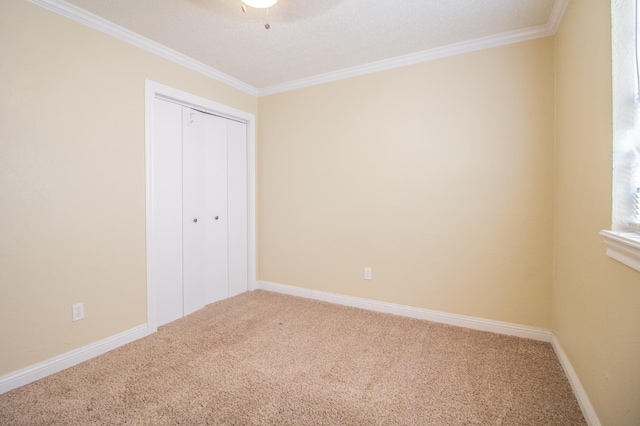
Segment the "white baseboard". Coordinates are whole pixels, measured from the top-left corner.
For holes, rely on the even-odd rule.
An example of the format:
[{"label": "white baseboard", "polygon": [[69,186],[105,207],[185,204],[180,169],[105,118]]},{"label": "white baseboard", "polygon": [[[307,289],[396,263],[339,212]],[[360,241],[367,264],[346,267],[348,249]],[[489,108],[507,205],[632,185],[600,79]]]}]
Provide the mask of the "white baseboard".
[{"label": "white baseboard", "polygon": [[322,301],[374,311],[393,314],[473,329],[526,338],[546,342],[551,342],[552,334],[551,330],[529,326],[449,313],[366,299],[307,289],[264,281],[258,281],[257,288],[269,291]]},{"label": "white baseboard", "polygon": [[552,339],[551,344],[563,368],[575,395],[584,417],[589,426],[601,426],[601,423],[580,381],[567,356],[560,344],[555,335],[552,334]]},{"label": "white baseboard", "polygon": [[528,326],[430,310],[342,295],[263,281],[258,281],[257,288],[264,290],[364,309],[374,311],[393,314],[473,329],[526,338],[551,343],[569,381],[586,421],[589,426],[602,426],[579,379],[559,342],[551,330]]},{"label": "white baseboard", "polygon": [[146,324],[144,324],[134,328],[85,346],[33,365],[0,377],[0,394],[25,385],[83,362],[131,342],[144,337],[154,332],[148,328]]},{"label": "white baseboard", "polygon": [[280,284],[263,281],[258,281],[258,289],[311,299],[380,312],[452,325],[478,330],[526,338],[550,343],[558,358],[573,390],[583,415],[589,426],[601,426],[600,421],[577,375],[558,340],[551,330],[528,326],[436,311],[354,297]]},{"label": "white baseboard", "polygon": [[[586,421],[589,426],[602,426],[578,377],[561,345],[551,330],[503,322],[424,309],[325,292],[263,281],[257,281],[257,289],[264,290],[379,312],[387,313],[479,330],[520,337],[528,338],[539,341],[550,342],[566,374]],[[156,331],[145,324],[39,363],[0,377],[0,394],[25,385],[83,362],[151,334]]]}]

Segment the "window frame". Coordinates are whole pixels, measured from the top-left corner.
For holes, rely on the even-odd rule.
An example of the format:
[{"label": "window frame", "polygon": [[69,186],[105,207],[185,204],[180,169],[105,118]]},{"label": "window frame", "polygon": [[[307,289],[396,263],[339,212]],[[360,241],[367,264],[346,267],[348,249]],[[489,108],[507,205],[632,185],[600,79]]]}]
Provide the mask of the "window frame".
[{"label": "window frame", "polygon": [[640,97],[638,93],[640,88],[640,73],[638,63],[639,54],[638,49],[638,0],[612,0],[611,5],[612,75],[613,160],[612,205],[612,230],[602,230],[599,234],[605,239],[606,255],[640,272],[640,238],[637,200],[640,181],[637,176],[640,172],[640,159],[638,147],[640,139]]}]

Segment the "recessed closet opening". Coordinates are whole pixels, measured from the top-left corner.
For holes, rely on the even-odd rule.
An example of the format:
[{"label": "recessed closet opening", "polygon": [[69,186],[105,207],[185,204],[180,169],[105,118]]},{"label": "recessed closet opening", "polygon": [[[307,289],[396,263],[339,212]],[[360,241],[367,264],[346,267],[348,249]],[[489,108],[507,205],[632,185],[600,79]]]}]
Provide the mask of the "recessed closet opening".
[{"label": "recessed closet opening", "polygon": [[146,106],[147,268],[147,313],[149,327],[154,328],[187,315],[211,303],[228,298],[255,288],[255,117],[251,114],[147,80]]}]

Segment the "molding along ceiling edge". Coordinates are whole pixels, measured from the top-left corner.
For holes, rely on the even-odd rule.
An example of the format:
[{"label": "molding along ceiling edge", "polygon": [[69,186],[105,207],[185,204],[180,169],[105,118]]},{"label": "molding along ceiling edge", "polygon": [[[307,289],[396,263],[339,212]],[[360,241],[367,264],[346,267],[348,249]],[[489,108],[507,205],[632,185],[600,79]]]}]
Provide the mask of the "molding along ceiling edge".
[{"label": "molding along ceiling edge", "polygon": [[269,95],[387,70],[452,56],[553,35],[555,35],[569,0],[556,0],[549,20],[547,24],[461,42],[384,60],[274,85],[259,89],[178,52],[115,24],[107,20],[61,0],[27,0],[30,2],[144,50],[164,58],[256,97]]}]

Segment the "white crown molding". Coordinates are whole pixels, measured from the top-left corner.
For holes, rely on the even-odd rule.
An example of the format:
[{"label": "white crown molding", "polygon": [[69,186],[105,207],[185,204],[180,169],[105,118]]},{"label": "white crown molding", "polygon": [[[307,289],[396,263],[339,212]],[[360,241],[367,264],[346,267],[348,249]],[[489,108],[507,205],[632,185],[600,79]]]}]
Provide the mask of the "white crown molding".
[{"label": "white crown molding", "polygon": [[0,377],[0,394],[2,394],[73,366],[110,351],[124,345],[144,337],[152,333],[145,323],[137,327],[104,339],[44,361]]},{"label": "white crown molding", "polygon": [[27,0],[37,5],[83,24],[135,46],[193,70],[251,95],[260,97],[330,82],[415,64],[437,59],[548,36],[555,34],[569,0],[556,0],[548,24],[449,45],[349,68],[258,89],[248,84],[162,45],[61,0]]},{"label": "white crown molding", "polygon": [[225,84],[254,96],[258,96],[258,89],[252,86],[167,47],[108,21],[100,17],[61,0],[27,0],[32,3],[42,7],[125,42],[159,56]]},{"label": "white crown molding", "polygon": [[449,313],[366,299],[342,295],[263,281],[258,281],[257,289],[265,290],[310,299],[322,301],[373,311],[392,314],[472,329],[525,338],[546,342],[551,342],[552,335],[551,330],[547,329],[511,323]]},{"label": "white crown molding", "polygon": [[556,0],[549,20],[548,25],[551,29],[554,35],[557,31],[569,1],[570,0]]},{"label": "white crown molding", "polygon": [[563,368],[575,395],[584,417],[589,426],[601,426],[601,423],[578,377],[560,343],[554,334],[552,334],[551,344]]},{"label": "white crown molding", "polygon": [[293,81],[267,87],[259,90],[259,96],[265,96],[340,80],[401,67],[457,55],[506,45],[554,35],[558,28],[567,4],[569,0],[556,0],[549,20],[547,24],[466,41],[435,48],[411,54],[388,59]]},{"label": "white crown molding", "polygon": [[421,63],[443,58],[481,50],[553,35],[552,31],[545,25],[476,39],[448,45],[419,52],[340,70],[280,84],[267,87],[259,90],[259,96],[265,96],[317,85],[355,77]]}]

